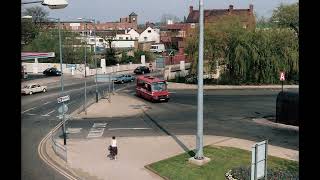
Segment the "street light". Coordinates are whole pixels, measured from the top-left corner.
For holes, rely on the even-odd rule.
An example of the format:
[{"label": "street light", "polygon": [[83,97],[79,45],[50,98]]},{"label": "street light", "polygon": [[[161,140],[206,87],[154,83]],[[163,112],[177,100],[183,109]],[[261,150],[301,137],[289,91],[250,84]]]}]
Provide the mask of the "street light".
[{"label": "street light", "polygon": [[[87,23],[85,23],[85,27],[86,39],[85,43],[84,56],[84,65],[85,69],[84,74],[85,72],[84,77],[85,77],[84,82],[85,90],[84,95],[85,93],[84,100],[84,109],[86,115],[87,113],[86,106],[87,102],[86,104],[87,100],[87,94],[86,90],[87,92],[86,86],[87,88],[86,82],[86,78],[87,74],[86,76],[87,59],[87,55],[86,51],[87,47],[87,39],[88,41],[87,34]],[[84,22],[83,18],[77,18],[78,20],[82,20],[82,22]]]},{"label": "street light", "polygon": [[[61,97],[64,93],[64,85],[63,80],[64,74],[63,76],[62,59],[62,50],[61,35],[60,28],[61,30],[60,23],[60,18],[48,18],[46,19],[50,19],[58,21],[58,25],[59,39],[59,43],[60,59],[61,76],[60,80],[61,86]],[[62,128],[64,140],[64,145],[66,145],[66,139],[65,122],[65,114],[64,109],[65,105],[63,101],[62,104],[63,102],[62,107],[62,114],[63,128]],[[22,16],[22,18],[30,19],[33,17],[31,16]]]},{"label": "street light", "polygon": [[96,69],[96,82],[95,80],[96,88],[96,94],[95,92],[96,96],[96,102],[98,102],[98,92],[97,77],[97,65],[96,50],[96,26],[95,19],[79,18],[76,19],[80,20],[93,22],[94,26],[94,41],[95,39],[94,52],[95,61]]},{"label": "street light", "polygon": [[68,6],[68,4],[67,0],[40,0],[36,1],[22,2],[20,3],[22,4],[29,4],[40,3],[45,6],[47,6],[51,9],[62,9]]}]

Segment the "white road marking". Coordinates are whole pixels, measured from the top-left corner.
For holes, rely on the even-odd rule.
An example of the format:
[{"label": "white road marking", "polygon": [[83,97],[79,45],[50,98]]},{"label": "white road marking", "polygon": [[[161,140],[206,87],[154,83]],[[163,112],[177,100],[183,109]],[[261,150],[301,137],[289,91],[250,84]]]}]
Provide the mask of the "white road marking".
[{"label": "white road marking", "polygon": [[82,129],[83,128],[68,128],[67,131],[67,133],[71,134],[80,133]]},{"label": "white road marking", "polygon": [[152,128],[110,128],[107,130],[143,130],[150,129]]},{"label": "white road marking", "polygon": [[45,105],[50,103],[51,102],[47,102],[42,105]]},{"label": "white road marking", "polygon": [[43,116],[51,116],[49,114],[53,113],[55,110],[53,110],[48,113],[44,115],[40,115]]},{"label": "white road marking", "polygon": [[33,109],[37,108],[38,107],[35,107],[31,108],[20,113],[24,113]]},{"label": "white road marking", "polygon": [[28,113],[25,115],[35,115],[37,114]]},{"label": "white road marking", "polygon": [[104,127],[105,128],[107,124],[108,123],[94,123],[93,127]]},{"label": "white road marking", "polygon": [[87,136],[87,138],[94,138],[101,137],[103,135],[105,128],[107,124],[108,123],[94,123]]}]

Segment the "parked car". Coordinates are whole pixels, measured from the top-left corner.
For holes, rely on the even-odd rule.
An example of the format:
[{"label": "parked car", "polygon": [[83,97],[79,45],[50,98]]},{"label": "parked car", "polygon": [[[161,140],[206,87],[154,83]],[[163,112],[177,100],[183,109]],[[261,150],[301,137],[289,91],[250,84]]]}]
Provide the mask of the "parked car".
[{"label": "parked car", "polygon": [[150,73],[150,69],[146,66],[141,66],[137,67],[134,71],[135,74],[141,74]]},{"label": "parked car", "polygon": [[61,71],[60,71],[55,68],[49,68],[44,71],[43,72],[44,75],[51,76],[61,76]]},{"label": "parked car", "polygon": [[133,82],[135,79],[135,77],[131,75],[127,75],[123,74],[125,75],[119,75],[115,77],[113,81],[115,82],[113,83],[123,83],[121,84],[128,82]]},{"label": "parked car", "polygon": [[157,53],[161,53],[166,51],[165,46],[164,44],[153,44],[155,45],[151,45],[150,52]]},{"label": "parked car", "polygon": [[47,92],[47,86],[42,86],[38,84],[34,83],[30,84],[28,84],[24,86],[21,90],[22,95],[23,94],[27,94],[32,95],[33,93],[42,92]]}]

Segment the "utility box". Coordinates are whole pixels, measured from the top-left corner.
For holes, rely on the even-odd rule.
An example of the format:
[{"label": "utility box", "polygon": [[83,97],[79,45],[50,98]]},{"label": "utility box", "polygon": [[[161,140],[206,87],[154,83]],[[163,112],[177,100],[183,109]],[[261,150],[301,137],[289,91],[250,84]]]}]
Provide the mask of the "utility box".
[{"label": "utility box", "polygon": [[280,92],[277,97],[276,104],[276,122],[285,124],[290,125],[298,126],[299,116],[299,93],[297,92]]}]

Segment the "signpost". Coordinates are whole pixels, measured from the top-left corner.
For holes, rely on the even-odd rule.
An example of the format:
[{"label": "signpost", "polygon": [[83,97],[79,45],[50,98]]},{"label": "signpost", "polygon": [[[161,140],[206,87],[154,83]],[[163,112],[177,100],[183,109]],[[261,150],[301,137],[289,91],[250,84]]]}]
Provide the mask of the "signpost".
[{"label": "signpost", "polygon": [[283,91],[283,83],[285,80],[285,72],[280,72],[280,80],[282,84],[282,93]]},{"label": "signpost", "polygon": [[252,148],[252,155],[251,174],[251,180],[257,180],[263,178],[266,180],[267,180],[267,156],[268,152],[267,148],[268,144],[268,140],[267,140],[260,142],[253,145]]}]

